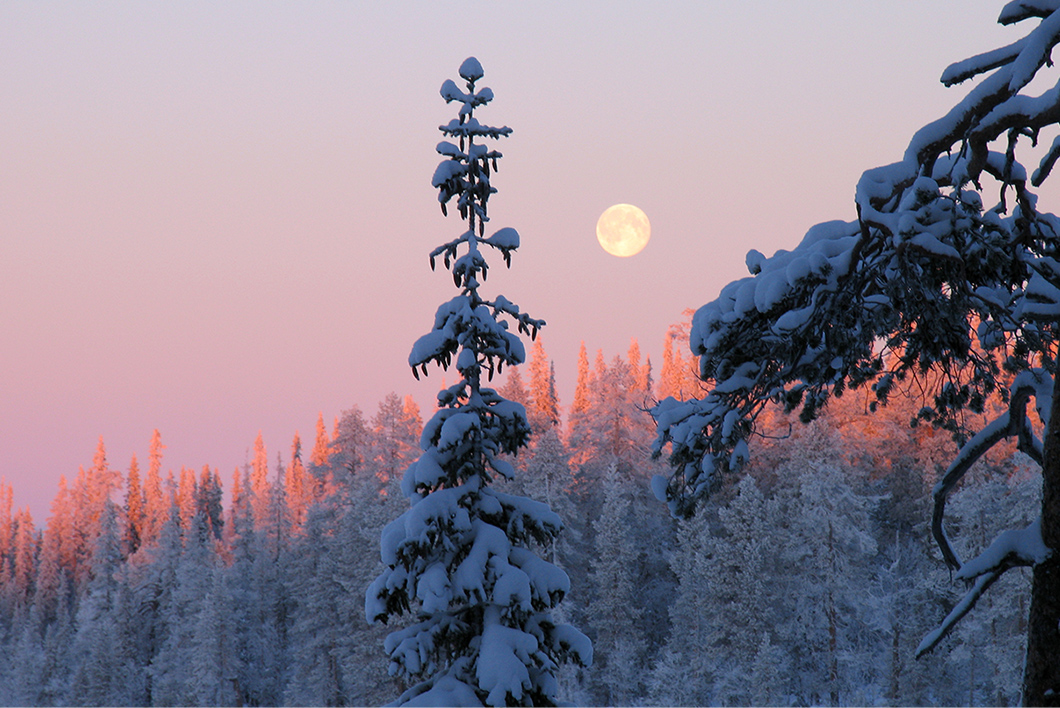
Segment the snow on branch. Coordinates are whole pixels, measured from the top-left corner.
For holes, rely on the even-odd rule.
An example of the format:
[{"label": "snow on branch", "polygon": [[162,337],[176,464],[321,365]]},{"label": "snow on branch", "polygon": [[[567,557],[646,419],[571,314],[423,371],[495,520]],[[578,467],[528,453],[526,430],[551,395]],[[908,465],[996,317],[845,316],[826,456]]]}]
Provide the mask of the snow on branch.
[{"label": "snow on branch", "polygon": [[948,635],[960,620],[971,611],[978,600],[985,592],[1000,576],[1001,572],[992,572],[979,577],[973,586],[957,605],[951,611],[939,626],[925,637],[918,646],[915,655],[917,659],[934,649],[944,637]]},{"label": "snow on branch", "polygon": [[[1043,17],[1020,41],[950,66],[943,79],[948,83],[987,74],[951,111],[914,134],[901,162],[865,171],[856,188],[857,222],[820,224],[809,231],[796,249],[766,257],[754,250],[747,255],[750,276],[732,282],[694,316],[689,346],[700,362],[700,377],[714,385],[702,402],[692,407],[657,409],[660,433],[655,452],[672,442],[671,464],[676,473],[666,487],[667,500],[710,489],[703,476],[745,456],[732,454],[750,432],[766,398],[810,420],[831,395],[841,395],[844,389],[870,383],[881,403],[902,378],[934,368],[950,383],[935,393],[925,419],[951,431],[962,445],[967,436],[957,415],[964,407],[979,412],[986,398],[1003,387],[1002,367],[1015,372],[1029,368],[1038,352],[1048,355],[1052,324],[1060,314],[1060,274],[1043,268],[1060,222],[1035,210],[1036,197],[1028,191],[1028,172],[1015,157],[1020,137],[1035,139],[1041,126],[1060,123],[1060,85],[1035,98],[1018,93],[1045,63],[1060,37],[1060,14],[1047,2],[1010,3],[1002,15],[1007,22],[1029,17]],[[1022,414],[997,423],[960,456],[950,474],[955,482],[973,461],[976,445],[987,449],[1001,437],[1017,436],[1028,454],[1035,455],[1039,448]],[[1000,204],[985,208],[978,179],[985,172],[1001,182]],[[1037,184],[1060,156],[1059,140],[1034,174]],[[1015,193],[1015,209],[1010,209],[1005,196]]]},{"label": "snow on branch", "polygon": [[[1051,61],[1052,50],[1060,41],[1060,0],[1020,0],[1006,4],[999,20],[1005,25],[1037,17],[1021,40],[953,64],[942,74],[949,86],[979,76],[979,81],[944,115],[915,132],[899,162],[864,171],[855,191],[856,222],[829,222],[810,229],[793,251],[779,251],[770,258],[751,250],[746,261],[750,276],[734,280],[694,315],[689,342],[708,392],[697,401],[663,400],[652,411],[659,432],[652,453],[658,457],[669,444],[671,475],[652,480],[652,491],[677,516],[689,516],[716,489],[719,476],[743,465],[759,414],[774,403],[810,422],[832,397],[861,386],[871,388],[879,405],[911,382],[922,384],[923,406],[912,423],[927,422],[951,432],[960,449],[934,491],[933,532],[947,564],[974,585],[918,651],[919,656],[936,645],[1007,568],[1040,562],[1045,552],[1036,526],[1004,534],[977,559],[963,566],[943,528],[947,497],[978,459],[1005,438],[1015,438],[1019,449],[1041,462],[1044,447],[1035,434],[1027,408],[1033,397],[1040,418],[1051,403],[1060,313],[1060,218],[1037,211],[1037,195],[1030,190],[1042,183],[1060,158],[1060,139],[1054,141],[1032,176],[1021,160],[1045,128],[1060,128],[1060,83],[1036,95],[1022,93]],[[1008,410],[977,432],[968,428],[968,413],[983,414],[993,396],[1008,403]],[[983,175],[997,181],[998,197],[991,207],[984,198]]]},{"label": "snow on branch", "polygon": [[526,360],[525,344],[509,325],[534,339],[545,321],[531,317],[503,295],[487,300],[478,292],[488,270],[483,244],[500,253],[507,265],[521,241],[517,230],[504,227],[485,237],[488,198],[497,191],[489,182],[501,154],[482,145],[481,140],[508,136],[511,130],[480,125],[473,112],[493,99],[493,91],[474,88],[483,73],[480,63],[471,57],[459,67],[467,91],[446,80],[440,92],[446,101],[460,104],[459,117],[440,129],[458,142],[442,141],[436,151],[445,158],[432,177],[443,209],[455,196],[465,231],[429,252],[432,271],[440,257],[461,293],[437,308],[432,329],[415,341],[407,361],[417,379],[432,362],[446,370],[454,363],[461,380],[437,393],[439,408],[424,427],[419,444],[424,453],[407,468],[400,487],[411,506],[381,532],[380,555],[386,568],[366,590],[365,615],[369,621],[384,621],[391,616],[414,611],[417,623],[390,633],[383,644],[391,660],[390,671],[413,685],[398,701],[412,705],[474,704],[501,705],[553,705],[558,687],[554,673],[561,661],[591,664],[591,642],[575,628],[556,623],[550,615],[570,588],[569,577],[559,567],[534,555],[533,546],[548,547],[564,527],[559,517],[544,504],[494,491],[490,486],[497,477],[514,478],[515,467],[502,456],[515,454],[527,445],[531,431],[524,406],[483,385],[485,379]]},{"label": "snow on branch", "polygon": [[971,580],[985,574],[996,572],[1002,572],[1009,567],[1020,566],[1032,566],[1044,562],[1051,554],[1051,550],[1045,545],[1041,532],[1041,516],[1022,530],[1011,529],[1002,532],[986,550],[974,559],[963,565],[954,577],[961,580]]},{"label": "snow on branch", "polygon": [[975,76],[992,70],[1011,62],[1019,55],[1026,43],[1026,37],[1007,46],[987,52],[953,64],[944,71],[940,80],[945,86],[952,86],[960,83]]},{"label": "snow on branch", "polygon": [[968,614],[982,595],[1005,572],[1014,567],[1038,565],[1048,559],[1052,552],[1044,543],[1041,533],[1041,516],[1024,529],[1003,531],[984,552],[961,567],[955,577],[960,580],[974,581],[972,587],[935,630],[924,637],[916,651],[917,658],[935,648],[952,630],[963,617]]},{"label": "snow on branch", "polygon": [[998,22],[1004,25],[1009,25],[1034,17],[1043,18],[1060,9],[1060,0],[1013,0],[1004,7],[999,15]]}]

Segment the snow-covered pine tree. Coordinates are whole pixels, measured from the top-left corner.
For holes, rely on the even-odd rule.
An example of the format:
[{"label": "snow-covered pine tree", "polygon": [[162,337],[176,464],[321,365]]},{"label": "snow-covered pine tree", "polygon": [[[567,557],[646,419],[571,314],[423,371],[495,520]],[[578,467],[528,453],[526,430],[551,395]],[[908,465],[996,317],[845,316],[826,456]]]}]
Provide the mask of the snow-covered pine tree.
[{"label": "snow-covered pine tree", "polygon": [[[1060,137],[1054,140],[1032,172],[1021,164],[1038,139],[1060,128],[1055,77],[1047,76],[1054,47],[1060,42],[1060,4],[1054,0],[1012,0],[998,17],[1002,25],[1028,21],[1033,27],[1017,42],[950,65],[941,78],[947,86],[980,77],[973,89],[946,114],[916,132],[900,162],[866,171],[856,187],[857,220],[825,222],[810,229],[797,248],[767,257],[752,249],[746,259],[751,276],[728,284],[715,301],[696,311],[691,332],[691,349],[700,359],[700,377],[712,383],[700,400],[681,402],[667,398],[654,409],[659,431],[655,453],[671,442],[671,478],[656,477],[652,489],[677,515],[689,515],[717,484],[718,475],[743,466],[759,416],[771,402],[780,402],[810,421],[830,398],[862,385],[871,386],[881,403],[907,379],[925,388],[924,405],[914,418],[951,430],[962,446],[936,488],[932,532],[956,579],[972,583],[965,597],[922,644],[919,655],[936,646],[1001,574],[1015,566],[1034,567],[1023,700],[1033,705],[1060,704],[1060,386],[1055,386],[1060,315],[1060,218],[1038,210],[1035,189],[1046,180],[1060,157]],[[1023,451],[1042,465],[1043,487],[1040,522],[1006,532],[977,557],[964,563],[944,532],[946,499],[978,458],[1004,439],[1015,439]],[[967,412],[981,413],[990,395],[1001,394],[1008,408],[979,431],[966,429]],[[1039,440],[1028,409],[1033,403],[1047,428]],[[1054,84],[1040,96],[1032,94],[1037,78]],[[999,201],[989,206],[987,185]]]},{"label": "snow-covered pine tree", "polygon": [[433,178],[443,213],[453,197],[468,229],[430,254],[431,267],[441,257],[461,293],[438,309],[433,330],[415,343],[408,361],[417,377],[432,361],[446,370],[454,361],[461,380],[438,393],[439,408],[421,436],[422,456],[407,468],[401,488],[412,506],[384,529],[380,541],[385,570],[366,591],[366,617],[372,622],[415,609],[415,623],[386,637],[385,648],[391,659],[391,671],[412,684],[398,703],[441,704],[538,705],[554,703],[557,687],[555,672],[560,661],[591,662],[591,643],[572,626],[555,624],[549,614],[570,588],[566,573],[535,555],[531,544],[547,545],[563,527],[558,516],[541,503],[495,491],[490,485],[495,475],[512,476],[512,467],[500,455],[517,453],[531,434],[524,407],[504,399],[482,381],[525,360],[525,349],[518,335],[509,332],[506,317],[513,319],[519,331],[533,336],[544,323],[528,316],[503,296],[485,301],[478,290],[488,271],[483,246],[499,251],[507,265],[520,240],[516,230],[506,227],[485,238],[488,198],[496,191],[489,180],[501,154],[481,142],[508,136],[512,130],[483,125],[473,113],[494,98],[490,88],[475,88],[484,73],[476,58],[467,58],[458,69],[467,91],[449,79],[440,87],[443,99],[460,104],[459,116],[439,129],[456,142],[442,141],[437,149],[444,157]]},{"label": "snow-covered pine tree", "polygon": [[630,503],[625,497],[616,462],[612,461],[603,476],[602,481],[604,499],[599,517],[594,520],[595,533],[593,557],[590,562],[590,579],[595,588],[595,598],[588,609],[588,616],[595,630],[594,650],[597,657],[594,680],[595,698],[598,705],[636,705],[641,695],[643,642],[639,641],[637,629],[638,611],[634,595],[634,576],[637,560],[630,532]]}]

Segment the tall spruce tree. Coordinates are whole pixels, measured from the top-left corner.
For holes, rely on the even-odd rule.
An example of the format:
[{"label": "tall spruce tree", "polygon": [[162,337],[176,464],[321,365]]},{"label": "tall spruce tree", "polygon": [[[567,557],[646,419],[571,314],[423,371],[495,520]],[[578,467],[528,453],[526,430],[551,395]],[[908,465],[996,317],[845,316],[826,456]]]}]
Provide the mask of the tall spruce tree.
[{"label": "tall spruce tree", "polygon": [[433,176],[443,214],[454,197],[467,230],[430,253],[431,266],[441,257],[461,293],[437,309],[433,330],[415,343],[408,361],[417,377],[432,361],[446,370],[454,361],[461,380],[438,393],[439,409],[422,432],[423,455],[406,470],[402,488],[412,507],[385,528],[380,539],[385,569],[366,592],[366,617],[381,621],[417,606],[413,625],[388,635],[385,644],[393,672],[412,684],[398,703],[438,704],[543,705],[556,701],[555,671],[562,660],[591,663],[591,643],[578,629],[554,623],[549,614],[570,588],[566,573],[535,555],[531,544],[547,545],[562,529],[561,519],[544,504],[491,489],[495,474],[511,478],[514,469],[500,455],[515,454],[526,445],[530,432],[524,406],[506,400],[482,383],[504,368],[522,363],[526,354],[520,337],[508,331],[508,317],[516,323],[519,332],[534,336],[545,322],[529,317],[502,295],[486,301],[478,291],[488,272],[483,246],[499,251],[507,265],[520,240],[517,231],[507,227],[485,237],[488,198],[496,191],[489,181],[501,155],[481,141],[509,136],[511,129],[486,126],[475,117],[475,110],[493,100],[493,91],[475,86],[484,74],[478,60],[469,57],[458,69],[467,91],[449,79],[440,87],[443,99],[459,104],[459,116],[439,128],[448,139],[436,147],[444,158]]}]

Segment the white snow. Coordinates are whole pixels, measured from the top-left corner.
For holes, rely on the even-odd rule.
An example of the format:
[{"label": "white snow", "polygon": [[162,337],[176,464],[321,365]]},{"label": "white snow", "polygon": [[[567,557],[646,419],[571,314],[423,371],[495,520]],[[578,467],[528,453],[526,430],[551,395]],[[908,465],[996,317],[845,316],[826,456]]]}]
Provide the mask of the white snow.
[{"label": "white snow", "polygon": [[500,249],[515,249],[519,247],[520,243],[520,237],[516,229],[508,227],[498,230],[484,241]]},{"label": "white snow", "polygon": [[470,706],[481,705],[477,695],[471,686],[451,676],[443,676],[429,689],[413,697],[401,704],[405,706],[416,707]]},{"label": "white snow", "polygon": [[499,607],[487,607],[476,676],[480,689],[488,691],[486,702],[494,706],[506,705],[506,698],[509,693],[517,701],[522,698],[524,691],[532,687],[527,666],[531,663],[530,655],[537,651],[537,640],[529,633],[499,624]]},{"label": "white snow", "polygon": [[474,57],[467,57],[462,63],[459,68],[458,72],[461,77],[470,80],[478,80],[484,76],[484,71],[479,61]]},{"label": "white snow", "polygon": [[1051,554],[1051,550],[1044,543],[1041,533],[1041,517],[1024,528],[1018,530],[1012,529],[1002,532],[986,550],[978,556],[964,564],[955,575],[956,579],[969,580],[998,569],[1002,566],[1006,558],[1015,557],[1020,563],[1034,565],[1044,562]]}]

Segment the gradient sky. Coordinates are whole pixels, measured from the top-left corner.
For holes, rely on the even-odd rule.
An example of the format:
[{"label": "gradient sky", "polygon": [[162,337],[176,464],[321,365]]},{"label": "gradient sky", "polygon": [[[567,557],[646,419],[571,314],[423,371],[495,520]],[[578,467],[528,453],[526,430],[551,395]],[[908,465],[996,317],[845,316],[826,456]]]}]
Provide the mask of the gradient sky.
[{"label": "gradient sky", "polygon": [[[0,474],[15,487],[15,500],[43,524],[60,474],[73,478],[103,437],[111,465],[124,471],[133,452],[144,462],[153,428],[162,431],[166,468],[218,466],[226,484],[261,430],[271,456],[287,455],[295,429],[311,439],[318,410],[329,420],[356,403],[370,416],[387,392],[412,393],[428,414],[443,374],[416,383],[406,364],[411,343],[430,328],[437,305],[455,294],[450,277],[428,270],[427,252],[462,231],[459,220],[441,216],[431,184],[439,126],[456,113],[437,94],[467,55],[478,56],[497,99],[479,115],[484,122],[511,126],[491,203],[492,225],[517,227],[524,243],[507,272],[498,260],[486,286],[549,322],[542,336],[556,366],[562,404],[570,403],[579,341],[611,358],[636,338],[658,364],[666,327],[742,274],[745,251],[791,248],[814,222],[853,218],[853,186],[863,170],[898,160],[915,129],[945,112],[968,88],[944,89],[937,78],[948,63],[1014,40],[1019,31],[994,24],[1003,2],[952,0],[757,2],[457,2],[0,3]],[[640,255],[620,260],[601,251],[593,230],[599,213],[619,201],[635,204],[649,214],[654,238]]]}]

